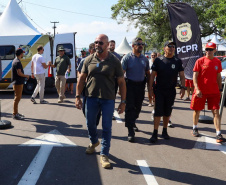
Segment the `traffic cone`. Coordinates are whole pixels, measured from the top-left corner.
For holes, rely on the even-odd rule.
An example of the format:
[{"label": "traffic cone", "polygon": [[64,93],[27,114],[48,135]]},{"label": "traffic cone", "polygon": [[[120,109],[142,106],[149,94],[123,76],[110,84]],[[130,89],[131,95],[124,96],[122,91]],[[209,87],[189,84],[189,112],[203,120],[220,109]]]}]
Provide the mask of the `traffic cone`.
[{"label": "traffic cone", "polygon": [[52,67],[50,65],[48,68],[48,77],[53,77],[52,71]]}]

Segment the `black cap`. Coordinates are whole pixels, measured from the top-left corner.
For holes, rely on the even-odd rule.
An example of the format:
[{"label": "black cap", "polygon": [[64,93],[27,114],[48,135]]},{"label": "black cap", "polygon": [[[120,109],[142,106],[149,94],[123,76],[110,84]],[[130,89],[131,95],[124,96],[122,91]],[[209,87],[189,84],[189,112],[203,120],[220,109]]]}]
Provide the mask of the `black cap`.
[{"label": "black cap", "polygon": [[25,51],[24,51],[20,48],[19,47],[16,51],[16,56],[18,56],[22,54],[23,53],[25,53]]},{"label": "black cap", "polygon": [[170,44],[176,45],[176,43],[172,41],[166,41],[164,45],[164,47],[169,45]]},{"label": "black cap", "polygon": [[135,43],[136,45],[139,40],[143,41],[142,40],[142,39],[138,37],[137,37],[133,39],[132,42],[133,46]]}]

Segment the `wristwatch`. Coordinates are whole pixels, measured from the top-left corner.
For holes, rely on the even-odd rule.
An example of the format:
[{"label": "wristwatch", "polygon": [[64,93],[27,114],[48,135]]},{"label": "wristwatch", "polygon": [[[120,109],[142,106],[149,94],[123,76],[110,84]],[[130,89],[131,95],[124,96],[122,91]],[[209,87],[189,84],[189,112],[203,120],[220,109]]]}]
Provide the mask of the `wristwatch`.
[{"label": "wristwatch", "polygon": [[76,95],[75,98],[80,98],[80,95]]},{"label": "wristwatch", "polygon": [[121,103],[125,103],[126,105],[126,100],[121,100]]}]

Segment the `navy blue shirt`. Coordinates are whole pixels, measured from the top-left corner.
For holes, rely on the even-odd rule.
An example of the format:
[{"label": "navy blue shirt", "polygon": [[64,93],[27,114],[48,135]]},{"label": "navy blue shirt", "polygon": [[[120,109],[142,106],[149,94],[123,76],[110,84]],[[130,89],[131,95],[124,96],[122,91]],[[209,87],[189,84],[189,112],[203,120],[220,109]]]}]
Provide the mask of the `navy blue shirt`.
[{"label": "navy blue shirt", "polygon": [[113,54],[121,61],[121,57],[118,53],[114,52],[110,52]]},{"label": "navy blue shirt", "polygon": [[175,88],[177,81],[178,74],[180,71],[184,71],[183,67],[182,66],[182,61],[178,58],[174,57],[170,58],[166,58],[165,56],[161,56],[161,57],[155,59],[153,64],[151,68],[152,70],[157,72],[156,83],[156,88],[159,89],[164,89]]},{"label": "navy blue shirt", "polygon": [[150,70],[149,64],[149,60],[143,55],[141,54],[139,57],[135,56],[132,52],[130,53],[129,53],[123,57],[121,63],[122,61],[122,66],[124,71],[126,71],[126,77],[130,80],[138,82],[140,82],[144,80],[146,74],[147,73],[145,72]]}]

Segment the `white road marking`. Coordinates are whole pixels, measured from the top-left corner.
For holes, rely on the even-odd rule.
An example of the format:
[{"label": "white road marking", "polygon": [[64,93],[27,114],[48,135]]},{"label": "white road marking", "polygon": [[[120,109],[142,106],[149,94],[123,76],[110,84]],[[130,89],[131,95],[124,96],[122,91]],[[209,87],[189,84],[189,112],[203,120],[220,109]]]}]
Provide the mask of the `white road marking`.
[{"label": "white road marking", "polygon": [[56,130],[54,130],[46,134],[40,136],[25,143],[19,146],[41,146],[38,152],[31,163],[26,171],[18,184],[19,185],[35,185],[38,180],[43,169],[46,163],[51,152],[53,147],[72,147],[76,146],[76,144],[72,142]]},{"label": "white road marking", "polygon": [[114,111],[114,116],[115,118],[117,123],[123,123],[117,111]]},{"label": "white road marking", "polygon": [[202,134],[203,136],[198,138],[196,144],[195,143],[195,148],[203,149],[212,150],[218,150],[225,154],[226,154],[226,146],[219,143],[216,143],[216,139],[206,135]]},{"label": "white road marking", "polygon": [[147,185],[158,185],[158,184],[155,178],[148,165],[146,161],[144,160],[137,160],[137,163],[141,170],[147,183]]}]

